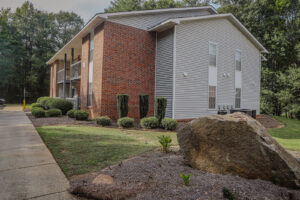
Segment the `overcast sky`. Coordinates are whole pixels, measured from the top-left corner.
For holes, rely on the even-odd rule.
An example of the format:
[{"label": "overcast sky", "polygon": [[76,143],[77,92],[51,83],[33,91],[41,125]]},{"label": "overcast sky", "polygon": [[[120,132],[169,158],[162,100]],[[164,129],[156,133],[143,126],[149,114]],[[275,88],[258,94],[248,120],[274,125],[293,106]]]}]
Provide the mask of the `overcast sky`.
[{"label": "overcast sky", "polygon": [[[84,20],[86,22],[95,14],[99,12],[103,12],[105,8],[109,7],[110,0],[30,0],[28,1],[32,2],[37,9],[46,11],[51,12],[57,12],[61,10],[66,11],[72,11],[76,13],[81,16]],[[26,0],[0,0],[0,7],[3,8],[12,8],[13,10],[22,5]]]}]

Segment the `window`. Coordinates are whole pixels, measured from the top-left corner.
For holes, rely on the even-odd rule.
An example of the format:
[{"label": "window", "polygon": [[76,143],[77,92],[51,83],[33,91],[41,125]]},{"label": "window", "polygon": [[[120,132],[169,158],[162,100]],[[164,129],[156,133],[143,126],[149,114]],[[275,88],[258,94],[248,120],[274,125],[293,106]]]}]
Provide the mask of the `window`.
[{"label": "window", "polygon": [[216,105],[216,86],[209,86],[209,109],[215,109]]},{"label": "window", "polygon": [[240,108],[241,106],[241,88],[236,88],[235,101],[235,108]]},{"label": "window", "polygon": [[209,44],[209,66],[217,67],[216,66],[216,50],[217,52],[216,48],[216,44],[210,43]]},{"label": "window", "polygon": [[236,69],[237,71],[241,71],[241,52],[240,51],[236,51],[235,56],[235,63]]},{"label": "window", "polygon": [[92,106],[92,90],[93,74],[93,58],[94,42],[94,34],[92,31],[90,39],[89,56],[89,77],[88,94],[88,106]]}]

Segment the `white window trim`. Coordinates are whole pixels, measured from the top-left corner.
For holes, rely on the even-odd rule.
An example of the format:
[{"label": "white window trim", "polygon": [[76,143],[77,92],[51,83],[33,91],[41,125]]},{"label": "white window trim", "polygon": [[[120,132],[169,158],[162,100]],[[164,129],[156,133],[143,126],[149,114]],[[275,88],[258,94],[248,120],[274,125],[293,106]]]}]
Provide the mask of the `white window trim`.
[{"label": "white window trim", "polygon": [[[218,97],[218,91],[217,93],[218,89],[218,56],[219,58],[218,53],[219,55],[218,50],[219,52],[218,47],[218,43],[210,41],[208,43],[208,69],[207,67],[208,71],[207,76],[208,77],[208,81],[207,92],[208,96],[207,101],[208,99],[207,105],[208,111],[217,111],[217,104],[218,100],[217,95]],[[216,72],[217,76],[217,79],[216,90],[215,107],[216,108],[209,108],[209,85],[210,87],[209,82],[209,67],[216,67],[217,73]],[[209,63],[209,50],[210,44],[212,44],[216,45],[216,66],[210,66]]]},{"label": "white window trim", "polygon": [[176,81],[175,75],[176,77],[176,70],[175,72],[176,66],[176,26],[177,28],[176,24],[174,27],[173,40],[173,95],[172,102],[173,100],[172,105],[172,119],[175,119],[175,98],[176,84],[175,79]]},{"label": "white window trim", "polygon": [[[89,91],[90,75],[89,77],[90,71],[89,72],[90,68],[90,59],[91,45],[92,38],[93,40],[94,46],[92,51],[93,53],[94,54],[95,45],[94,38],[94,31],[93,29],[90,33],[89,45],[88,58],[88,84],[87,93],[88,91],[87,100],[87,107],[90,108],[93,106],[92,99],[91,100],[91,104],[89,105]],[[94,76],[93,78],[94,73],[92,71],[92,83],[91,81],[92,85],[93,85]],[[91,96],[93,97],[93,86],[92,88],[92,92]],[[93,59],[94,61],[94,56],[93,54]],[[94,66],[93,66],[93,70],[94,70]],[[92,65],[93,63],[93,62],[92,60]]]},{"label": "white window trim", "polygon": [[241,55],[240,59],[241,57],[241,70],[240,70],[242,73],[242,51],[240,49],[236,49],[234,53],[234,68],[235,66],[234,70],[236,71],[240,71],[238,70],[236,70],[236,52],[240,52],[240,57]]},{"label": "white window trim", "polygon": [[[234,81],[234,107],[236,109],[241,109],[242,107],[242,102],[243,88],[242,77],[243,75],[242,70],[243,72],[242,68],[243,70],[242,63],[243,63],[242,60],[242,50],[238,49],[235,49],[234,56],[234,72],[235,74],[236,72],[237,71],[239,71],[241,74],[241,82],[240,86],[241,84],[240,90],[241,88],[240,106],[240,108],[236,108],[235,104],[236,102],[235,103],[236,99],[236,88],[237,88],[235,84],[235,80]],[[239,51],[241,54],[241,71],[238,70],[236,70],[236,51]],[[234,79],[235,77],[235,75],[234,73]]]}]

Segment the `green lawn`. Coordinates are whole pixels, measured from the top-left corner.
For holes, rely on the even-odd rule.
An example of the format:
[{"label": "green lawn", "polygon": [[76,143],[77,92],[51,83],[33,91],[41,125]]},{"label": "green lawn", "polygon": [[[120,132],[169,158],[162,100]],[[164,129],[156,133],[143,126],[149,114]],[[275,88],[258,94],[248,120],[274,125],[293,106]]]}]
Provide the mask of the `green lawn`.
[{"label": "green lawn", "polygon": [[299,120],[284,118],[286,117],[274,117],[281,122],[286,126],[282,128],[270,129],[269,132],[283,147],[289,150],[298,151],[300,151],[300,122]]},{"label": "green lawn", "polygon": [[37,129],[43,139],[51,151],[64,173],[68,176],[76,175],[91,172],[98,171],[112,164],[116,164],[122,160],[144,152],[149,151],[160,146],[157,137],[161,135],[168,135],[172,137],[172,145],[178,145],[176,134],[175,132],[162,132],[133,130],[125,130],[113,128],[109,128],[85,126],[46,126],[42,127],[37,127]]}]

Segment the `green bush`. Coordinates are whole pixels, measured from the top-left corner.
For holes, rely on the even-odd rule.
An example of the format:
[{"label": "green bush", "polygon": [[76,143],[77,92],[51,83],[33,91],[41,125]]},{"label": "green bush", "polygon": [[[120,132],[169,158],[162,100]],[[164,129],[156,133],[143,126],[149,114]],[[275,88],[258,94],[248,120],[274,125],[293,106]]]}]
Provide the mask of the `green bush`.
[{"label": "green bush", "polygon": [[169,148],[171,145],[172,140],[170,136],[166,136],[163,135],[158,137],[159,139],[159,143],[161,144],[163,152],[166,152],[167,153]]},{"label": "green bush", "polygon": [[69,101],[64,99],[59,98],[55,98],[55,99],[48,100],[46,104],[46,107],[51,109],[52,108],[56,108],[61,110],[63,115],[64,115],[70,110],[74,107],[73,106],[72,102]]},{"label": "green bush", "polygon": [[170,131],[176,130],[177,126],[178,126],[178,122],[175,120],[171,118],[164,118],[161,123],[162,127],[167,130],[172,130]]},{"label": "green bush", "polygon": [[117,95],[117,106],[119,117],[120,118],[127,117],[129,108],[128,106],[129,96],[125,94],[121,94]]},{"label": "green bush", "polygon": [[149,102],[149,95],[139,95],[139,103],[140,115],[140,119],[142,119],[146,117],[148,112]]},{"label": "green bush", "polygon": [[110,126],[112,124],[112,120],[107,116],[101,116],[96,118],[96,122],[98,125],[105,126]]},{"label": "green bush", "polygon": [[75,118],[75,114],[76,110],[72,109],[73,110],[69,110],[67,113],[67,116],[71,118]]},{"label": "green bush", "polygon": [[161,122],[162,120],[165,116],[167,103],[167,99],[163,97],[158,97],[156,98],[155,99],[155,116],[158,120],[159,121],[159,125],[161,125]]},{"label": "green bush", "polygon": [[60,109],[53,108],[51,109],[50,109],[45,112],[45,116],[48,117],[57,117],[62,115],[62,113]]},{"label": "green bush", "polygon": [[33,116],[37,118],[44,117],[45,117],[45,110],[44,112],[43,108],[37,107],[33,108],[32,108],[31,112]]},{"label": "green bush", "polygon": [[56,98],[48,97],[41,97],[37,99],[37,103],[40,103],[43,108],[45,109],[49,109],[50,108],[46,106],[48,105],[46,105],[49,100],[52,100]]},{"label": "green bush", "polygon": [[42,105],[39,103],[32,103],[31,106],[33,108],[38,107],[42,108]]},{"label": "green bush", "polygon": [[146,117],[148,118],[143,118],[140,122],[140,126],[144,128],[152,129],[153,128],[157,128],[159,125],[158,119],[155,117]]},{"label": "green bush", "polygon": [[89,114],[90,113],[80,110],[76,110],[74,115],[75,115],[76,120],[88,120]]},{"label": "green bush", "polygon": [[127,117],[123,117],[123,118],[118,119],[118,126],[125,128],[129,128],[134,126],[134,119],[132,118]]}]

